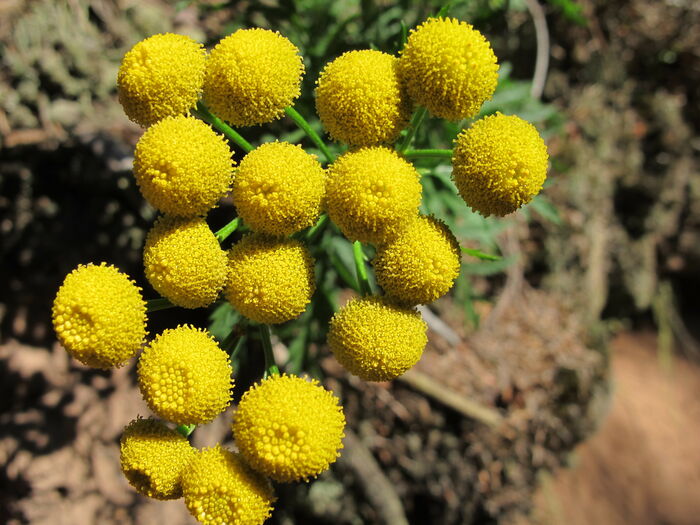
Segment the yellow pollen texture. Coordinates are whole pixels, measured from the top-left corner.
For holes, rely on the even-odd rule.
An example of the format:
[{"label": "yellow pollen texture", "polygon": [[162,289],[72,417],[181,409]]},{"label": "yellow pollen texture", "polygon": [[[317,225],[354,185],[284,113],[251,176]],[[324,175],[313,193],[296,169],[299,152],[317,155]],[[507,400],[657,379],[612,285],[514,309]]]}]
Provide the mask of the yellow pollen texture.
[{"label": "yellow pollen texture", "polygon": [[191,515],[204,525],[261,525],[271,514],[275,499],[273,490],[269,480],[251,469],[241,456],[218,445],[216,447],[202,450],[197,453],[183,474],[183,492],[186,505]]},{"label": "yellow pollen texture", "polygon": [[212,208],[228,193],[233,177],[233,163],[231,151],[223,138],[215,133],[207,124],[191,117],[167,117],[149,128],[139,140],[135,149],[134,174],[142,194],[150,204],[162,212],[177,216],[192,217],[205,214]]},{"label": "yellow pollen texture", "polygon": [[239,30],[223,39],[216,45],[207,58],[203,95],[205,102],[214,114],[236,126],[249,126],[270,122],[282,116],[285,107],[290,106],[300,94],[301,79],[304,72],[303,62],[298,49],[287,39],[276,32],[259,28]]},{"label": "yellow pollen texture", "polygon": [[401,307],[385,297],[366,297],[352,300],[337,312],[331,321],[328,337],[329,346],[339,363],[350,372],[366,381],[390,381],[401,375],[418,362],[427,343],[427,326],[415,309]]},{"label": "yellow pollen texture", "polygon": [[227,257],[205,221],[201,218],[188,219],[169,216],[162,216],[148,233],[143,255],[143,260],[146,277],[156,291],[177,305],[187,308],[205,307],[215,301],[224,286],[228,273]]},{"label": "yellow pollen texture", "polygon": [[490,215],[505,216],[531,201],[542,189],[547,174],[548,160],[547,147],[535,127],[526,121],[516,116],[508,116],[499,113],[480,119],[456,138],[452,161],[453,167],[452,176],[460,194],[468,206],[486,217]]},{"label": "yellow pollen texture", "polygon": [[319,215],[325,191],[325,172],[315,157],[305,152],[300,146],[282,142],[271,142],[260,146],[245,156],[235,174],[232,192],[232,198],[240,217],[254,231],[272,235],[287,236],[314,224]]},{"label": "yellow pollen texture", "polygon": [[399,70],[402,80],[406,83],[409,95],[419,105],[426,107],[432,115],[454,121],[471,117],[477,114],[483,103],[491,98],[495,90],[498,78],[498,64],[489,43],[481,33],[465,22],[450,18],[430,18],[411,32],[399,59]]},{"label": "yellow pollen texture", "polygon": [[121,461],[121,468],[129,483],[142,495],[161,500],[175,499],[182,496],[181,474],[195,454],[195,450],[184,436],[166,426],[163,422],[153,419],[136,418],[126,427],[120,441]]},{"label": "yellow pollen texture", "polygon": [[227,298],[234,308],[247,318],[260,323],[276,324],[286,322],[299,316],[306,308],[315,290],[314,271],[314,262],[307,248],[298,240],[273,238],[258,234],[248,234],[229,250],[229,277],[225,292]]},{"label": "yellow pollen texture", "polygon": [[168,329],[154,339],[143,351],[138,362],[137,373],[141,394],[151,410],[160,417],[177,424],[200,424],[210,422],[230,404],[233,382],[231,378],[232,370],[228,354],[222,350],[207,331],[185,325],[172,329]]},{"label": "yellow pollen texture", "polygon": [[374,50],[361,50],[347,52],[325,66],[317,82],[316,95],[316,109],[324,126],[334,140],[357,146],[375,145],[394,142],[401,130],[406,127],[410,118],[412,105],[397,73],[398,59],[388,54]]},{"label": "yellow pollen texture", "polygon": [[314,380],[309,381],[298,376],[274,375],[255,385],[243,395],[233,419],[233,432],[240,451],[253,468],[279,482],[289,482],[314,477],[324,471],[338,458],[344,436],[345,418],[337,397]]},{"label": "yellow pollen texture", "polygon": [[326,187],[326,204],[329,216],[349,240],[379,244],[390,241],[417,216],[421,200],[422,189],[416,169],[393,150],[383,147],[365,147],[345,154],[336,160],[329,168],[329,174]]},{"label": "yellow pollen texture", "polygon": [[114,267],[103,263],[99,265],[81,265],[67,275],[54,300],[52,312],[53,325],[60,342],[72,356],[85,365],[103,369],[120,367],[138,352],[146,335],[146,304],[138,287],[124,274]]},{"label": "yellow pollen texture", "polygon": [[458,242],[445,224],[432,216],[421,216],[414,221],[391,243],[384,245],[377,250],[377,255],[373,262],[378,283],[387,294],[408,305],[429,304],[448,292],[459,274],[461,254]]},{"label": "yellow pollen texture", "polygon": [[167,33],[154,35],[136,44],[123,58],[117,77],[118,94],[119,100],[128,118],[146,128],[165,117],[185,114],[196,104],[203,87],[205,64],[205,51],[202,45],[183,35]]}]

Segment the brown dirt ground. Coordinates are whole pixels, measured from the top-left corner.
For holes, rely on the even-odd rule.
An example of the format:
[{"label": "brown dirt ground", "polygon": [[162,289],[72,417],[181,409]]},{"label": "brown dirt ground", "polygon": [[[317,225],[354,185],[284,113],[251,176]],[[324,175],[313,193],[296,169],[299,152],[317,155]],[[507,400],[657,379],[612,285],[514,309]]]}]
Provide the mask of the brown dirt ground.
[{"label": "brown dirt ground", "polygon": [[536,509],[533,513],[533,522],[542,525],[585,525],[593,523],[608,525],[636,524],[641,525],[664,524],[687,525],[700,523],[700,386],[700,368],[683,360],[675,360],[670,370],[664,371],[657,360],[655,335],[651,333],[633,334],[625,333],[614,339],[612,366],[614,393],[610,412],[597,433],[575,450],[572,467],[545,478],[536,499]]},{"label": "brown dirt ground", "polygon": [[[155,502],[138,496],[130,489],[119,471],[117,441],[123,425],[135,413],[148,413],[134,386],[129,368],[114,372],[110,378],[75,364],[57,344],[49,351],[11,342],[0,347],[0,357],[15,380],[15,393],[3,392],[5,403],[20,399],[33,402],[34,408],[4,413],[1,422],[0,459],[4,474],[0,482],[1,522],[62,525],[152,523],[193,524],[180,502]],[[668,372],[659,365],[655,352],[656,342],[653,333],[623,334],[614,339],[612,366],[614,394],[610,412],[597,433],[575,451],[571,468],[543,478],[530,524],[543,525],[564,524],[700,524],[700,499],[696,497],[700,486],[700,368],[677,358]],[[198,430],[195,445],[207,446],[227,437],[226,423],[210,425]],[[63,424],[68,432],[55,431]]]}]

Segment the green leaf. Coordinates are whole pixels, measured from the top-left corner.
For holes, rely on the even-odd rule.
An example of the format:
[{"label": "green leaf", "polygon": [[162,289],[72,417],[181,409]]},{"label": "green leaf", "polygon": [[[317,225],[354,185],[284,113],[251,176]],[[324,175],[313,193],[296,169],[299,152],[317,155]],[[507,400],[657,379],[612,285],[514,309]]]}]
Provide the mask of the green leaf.
[{"label": "green leaf", "polygon": [[465,247],[461,247],[462,252],[466,253],[466,254],[483,260],[496,261],[501,260],[502,257],[495,255],[484,253],[477,249],[473,249]]},{"label": "green leaf", "polygon": [[222,341],[229,335],[233,326],[239,322],[241,318],[240,314],[227,302],[222,302],[213,310],[209,317],[210,323],[209,330],[217,340]]},{"label": "green leaf", "polygon": [[556,225],[562,225],[562,220],[557,209],[551,201],[546,196],[539,194],[529,203],[528,207],[550,222]]},{"label": "green leaf", "polygon": [[462,265],[463,268],[466,273],[471,275],[486,276],[494,275],[502,272],[516,260],[517,256],[510,256],[496,261],[490,261],[475,263],[466,263]]},{"label": "green leaf", "polygon": [[573,0],[546,0],[551,4],[559,8],[564,16],[571,21],[579,25],[584,26],[588,26],[588,21],[582,13],[584,7]]},{"label": "green leaf", "polygon": [[436,17],[446,17],[448,14],[450,10],[451,6],[451,2],[446,2],[441,8],[438,12],[437,11]]}]

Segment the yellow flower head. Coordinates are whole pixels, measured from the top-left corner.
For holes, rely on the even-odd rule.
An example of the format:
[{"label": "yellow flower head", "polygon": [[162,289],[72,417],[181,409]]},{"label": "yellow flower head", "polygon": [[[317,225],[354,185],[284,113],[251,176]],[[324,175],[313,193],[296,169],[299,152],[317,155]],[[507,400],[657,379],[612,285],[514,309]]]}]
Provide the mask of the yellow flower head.
[{"label": "yellow flower head", "polygon": [[167,214],[190,217],[206,214],[228,192],[233,176],[233,162],[230,149],[222,137],[216,134],[207,124],[190,117],[179,116],[164,119],[150,127],[139,140],[135,148],[134,175],[144,197],[157,209]]},{"label": "yellow flower head", "polygon": [[325,66],[317,82],[316,95],[316,108],[322,123],[333,139],[355,146],[374,145],[393,142],[410,118],[412,106],[404,88],[399,81],[397,70],[398,59],[388,54],[373,49],[347,52]]},{"label": "yellow flower head", "polygon": [[182,496],[181,475],[188,463],[195,456],[195,449],[191,447],[187,439],[176,431],[169,428],[162,422],[154,419],[137,418],[126,427],[120,441],[121,459],[121,468],[129,483],[142,495],[161,500],[175,499]]},{"label": "yellow flower head", "polygon": [[434,217],[419,216],[391,243],[380,247],[377,252],[377,256],[373,262],[378,283],[388,295],[392,296],[404,303],[412,305],[427,304],[446,294],[452,286],[459,273],[461,256],[458,242],[445,224]]},{"label": "yellow flower head", "polygon": [[278,33],[265,29],[255,28],[239,30],[223,39],[211,51],[207,60],[203,95],[205,102],[214,114],[236,126],[249,126],[270,122],[280,117],[285,107],[290,106],[299,95],[301,79],[304,72],[303,62],[298,50],[289,40]]},{"label": "yellow flower head", "polygon": [[343,447],[345,420],[338,398],[315,381],[308,381],[298,376],[274,375],[255,385],[243,395],[233,420],[233,433],[240,452],[253,468],[279,482],[289,482],[314,477],[328,468],[340,455],[338,451]]},{"label": "yellow flower head", "polygon": [[147,127],[166,117],[184,114],[197,103],[204,82],[205,52],[203,46],[186,36],[168,33],[154,35],[136,44],[123,58],[117,79],[119,101],[128,117],[143,127]]},{"label": "yellow flower head", "polygon": [[260,323],[276,324],[286,322],[299,316],[304,311],[312,296],[315,289],[314,274],[314,262],[306,247],[299,241],[291,239],[276,239],[257,234],[249,234],[231,248],[229,255],[229,279],[225,292],[227,298],[234,308],[247,318]]},{"label": "yellow flower head", "polygon": [[186,505],[191,515],[204,525],[220,525],[224,524],[247,525],[261,525],[271,515],[273,503],[275,499],[271,484],[265,477],[251,469],[241,456],[217,445],[216,447],[202,450],[197,453],[183,474],[183,492]]},{"label": "yellow flower head", "polygon": [[216,238],[202,218],[180,218],[169,216],[161,216],[147,235],[143,258],[146,277],[156,291],[176,305],[188,308],[204,307],[214,302],[223,288],[227,277],[228,267],[226,254],[221,248]]},{"label": "yellow flower head", "polygon": [[516,116],[507,116],[499,113],[479,120],[457,137],[452,160],[453,168],[452,176],[461,196],[470,207],[484,216],[494,215],[501,216],[507,215],[527,203],[541,190],[546,177],[548,162],[547,147],[534,126]]},{"label": "yellow flower head", "polygon": [[106,369],[121,366],[138,352],[146,335],[146,305],[138,287],[124,274],[114,267],[103,263],[99,265],[81,265],[67,275],[57,294],[53,304],[53,325],[60,342],[72,356],[82,363],[97,368]]},{"label": "yellow flower head", "polygon": [[236,171],[233,185],[232,198],[240,216],[251,229],[258,232],[281,236],[286,236],[314,224],[319,215],[325,190],[325,172],[315,157],[305,152],[300,146],[282,142],[265,143],[247,154]]},{"label": "yellow flower head", "polygon": [[481,33],[465,22],[450,18],[430,18],[411,32],[399,59],[399,71],[402,79],[407,85],[408,93],[416,103],[427,108],[434,116],[451,120],[457,120],[474,116],[485,101],[491,98],[495,90],[498,77],[498,67],[495,56],[488,42]]},{"label": "yellow flower head", "polygon": [[329,174],[326,187],[326,203],[329,216],[339,227],[348,239],[377,244],[390,241],[411,221],[417,216],[421,200],[422,188],[419,179],[419,174],[411,164],[402,158],[393,150],[383,147],[367,147],[346,153],[335,161],[329,168]]},{"label": "yellow flower head", "polygon": [[387,298],[381,297],[366,297],[352,300],[337,312],[331,321],[328,336],[329,347],[341,365],[365,381],[388,381],[400,376],[418,362],[427,343],[427,327],[417,310],[400,307]]},{"label": "yellow flower head", "polygon": [[185,325],[172,329],[168,329],[158,336],[144,349],[138,362],[137,372],[139,385],[143,398],[154,413],[164,419],[179,424],[201,424],[210,422],[230,404],[233,382],[231,378],[232,370],[228,354],[220,348],[207,331]]}]

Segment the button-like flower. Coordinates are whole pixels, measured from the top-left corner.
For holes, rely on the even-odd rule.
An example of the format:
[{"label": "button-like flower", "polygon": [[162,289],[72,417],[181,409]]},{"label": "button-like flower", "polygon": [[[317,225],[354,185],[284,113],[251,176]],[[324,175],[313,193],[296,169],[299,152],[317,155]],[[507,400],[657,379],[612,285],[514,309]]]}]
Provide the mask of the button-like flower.
[{"label": "button-like flower", "polygon": [[452,160],[453,168],[452,176],[462,198],[471,208],[485,216],[494,215],[503,216],[509,214],[530,201],[541,190],[546,177],[548,162],[548,155],[546,145],[533,125],[516,116],[507,116],[499,113],[479,120],[457,137]]},{"label": "button-like flower", "polygon": [[188,308],[204,307],[214,302],[224,286],[228,272],[227,257],[205,221],[201,218],[186,219],[169,216],[162,216],[148,233],[144,250],[143,259],[146,277],[157,292],[177,305]]},{"label": "button-like flower", "polygon": [[314,380],[310,381],[297,376],[274,375],[255,385],[243,395],[233,420],[233,433],[240,451],[252,467],[277,481],[287,482],[314,477],[328,468],[338,457],[344,435],[345,419],[337,397]]},{"label": "button-like flower", "polygon": [[315,289],[314,272],[314,262],[306,247],[298,240],[270,238],[260,234],[249,234],[233,246],[229,252],[229,279],[225,291],[226,297],[236,310],[246,317],[256,322],[272,324],[281,323],[298,317],[305,309]]},{"label": "button-like flower", "polygon": [[183,492],[186,505],[191,515],[204,525],[220,525],[224,524],[247,525],[260,525],[270,516],[275,498],[271,484],[265,477],[251,469],[241,456],[217,445],[216,447],[199,451],[189,465],[183,476]]},{"label": "button-like flower", "polygon": [[89,264],[80,266],[67,275],[55,298],[53,306],[53,325],[60,342],[72,356],[82,363],[93,367],[105,369],[121,366],[138,352],[146,335],[146,304],[137,285],[116,268],[103,263],[99,265]]},{"label": "button-like flower", "polygon": [[385,147],[365,147],[345,154],[336,160],[329,168],[329,174],[326,187],[326,203],[329,216],[348,239],[377,244],[388,242],[394,238],[417,216],[421,198],[422,188],[419,180],[420,176],[413,166],[394,151]]},{"label": "button-like flower", "polygon": [[239,30],[223,39],[216,45],[207,57],[203,96],[205,102],[214,114],[236,126],[249,126],[270,122],[282,116],[285,107],[290,106],[299,95],[301,79],[304,72],[303,62],[298,50],[289,40],[276,32],[259,28]]},{"label": "button-like flower", "polygon": [[229,190],[233,176],[233,162],[228,144],[206,124],[194,118],[181,116],[163,119],[145,132],[136,145],[134,161],[134,174],[142,194],[155,208],[170,215],[190,217],[207,214]]},{"label": "button-like flower", "polygon": [[431,216],[421,216],[416,219],[391,243],[380,247],[373,262],[378,283],[387,294],[409,305],[427,304],[446,294],[452,286],[459,273],[461,258],[459,244],[454,236],[443,222]]},{"label": "button-like flower", "polygon": [[361,50],[347,52],[325,66],[317,82],[316,95],[316,108],[322,123],[333,139],[355,146],[375,145],[394,142],[402,129],[406,127],[410,118],[412,105],[404,88],[401,84],[397,72],[398,59],[388,54],[374,50]]},{"label": "button-like flower", "polygon": [[365,297],[352,300],[337,312],[331,321],[328,337],[328,344],[339,363],[350,372],[367,381],[388,381],[396,378],[412,367],[418,362],[427,343],[427,326],[415,309],[402,307],[393,303],[388,297]]},{"label": "button-like flower", "polygon": [[178,424],[198,424],[210,422],[230,404],[233,382],[231,378],[232,370],[228,354],[222,350],[207,331],[185,325],[174,329],[169,329],[158,335],[143,351],[138,362],[137,373],[141,394],[151,410],[159,417]]},{"label": "button-like flower", "polygon": [[450,18],[430,18],[410,33],[399,62],[399,69],[402,80],[406,83],[409,95],[418,104],[425,107],[435,116],[451,120],[457,120],[474,116],[485,101],[491,98],[495,90],[498,78],[498,67],[495,56],[488,42],[481,33],[465,22]]},{"label": "button-like flower", "polygon": [[282,142],[271,142],[260,146],[245,156],[236,172],[233,184],[232,199],[240,216],[249,227],[257,232],[281,236],[286,236],[314,224],[319,215],[325,190],[325,172],[315,157],[305,152],[300,146]]},{"label": "button-like flower", "polygon": [[146,128],[165,117],[186,114],[197,103],[204,81],[205,51],[202,45],[183,35],[167,33],[154,35],[138,43],[124,56],[118,74],[117,81],[119,101],[129,119]]},{"label": "button-like flower", "polygon": [[188,463],[195,456],[195,450],[190,444],[188,440],[176,431],[169,428],[162,422],[154,419],[137,418],[126,427],[120,441],[121,459],[121,468],[128,481],[139,493],[149,497],[161,500],[175,499],[182,496],[181,475]]}]

